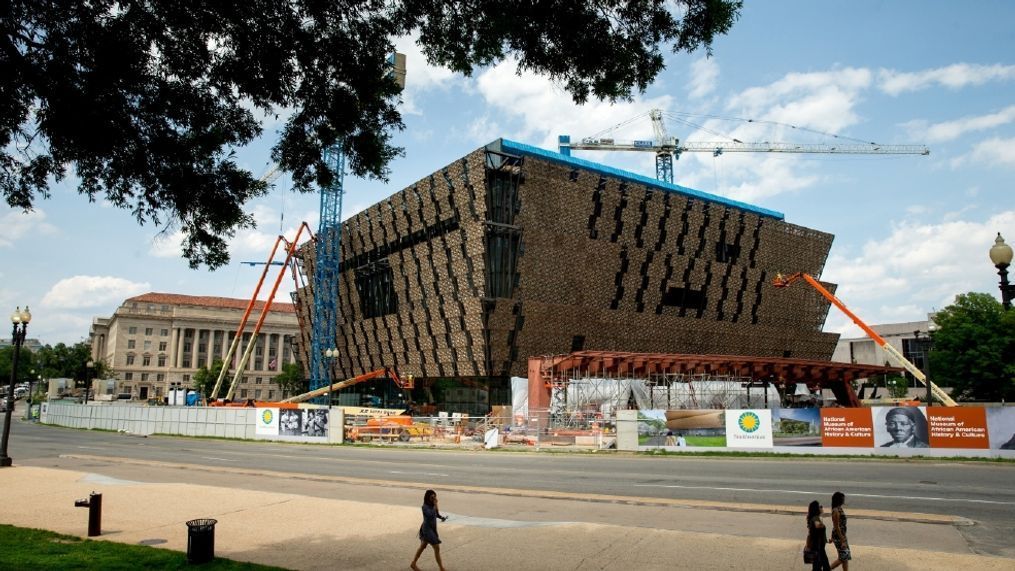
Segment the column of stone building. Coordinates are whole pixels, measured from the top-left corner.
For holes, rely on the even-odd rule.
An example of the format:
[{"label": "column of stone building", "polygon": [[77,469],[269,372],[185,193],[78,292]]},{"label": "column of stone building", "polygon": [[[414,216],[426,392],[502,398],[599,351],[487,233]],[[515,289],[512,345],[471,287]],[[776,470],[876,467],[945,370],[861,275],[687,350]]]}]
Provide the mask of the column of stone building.
[{"label": "column of stone building", "polygon": [[181,327],[173,328],[173,335],[175,339],[173,351],[173,366],[178,369],[182,368],[183,349],[185,341],[185,328]]},{"label": "column of stone building", "polygon": [[211,370],[214,360],[214,353],[213,349],[214,345],[214,337],[215,329],[206,329],[208,336],[208,341],[206,347],[206,367]]},{"label": "column of stone building", "polygon": [[277,334],[276,359],[276,372],[280,372],[284,364],[287,364],[284,360],[284,334],[282,333]]}]

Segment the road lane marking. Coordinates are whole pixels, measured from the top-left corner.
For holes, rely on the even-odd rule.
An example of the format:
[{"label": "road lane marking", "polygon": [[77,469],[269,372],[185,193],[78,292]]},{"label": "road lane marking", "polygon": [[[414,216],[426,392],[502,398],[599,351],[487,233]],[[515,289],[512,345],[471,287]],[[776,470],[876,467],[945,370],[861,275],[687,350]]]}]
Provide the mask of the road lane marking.
[{"label": "road lane marking", "polygon": [[[777,493],[825,496],[827,492],[818,492],[797,490],[740,488],[703,486],[694,486],[670,484],[634,484],[634,487],[652,487],[707,490],[764,493]],[[849,497],[859,497],[883,499],[896,499],[926,501],[974,503],[997,505],[1010,505],[1015,506],[1015,502],[1010,502],[964,498],[950,498],[871,494],[850,492]]]},{"label": "road lane marking", "polygon": [[411,472],[391,470],[386,471],[391,474],[397,474],[420,475],[427,476],[448,477],[448,474],[444,473],[422,472],[411,471]]},{"label": "road lane marking", "polygon": [[83,449],[102,450],[106,449],[102,447],[88,446],[80,446],[80,445],[76,448]]},{"label": "road lane marking", "polygon": [[237,460],[214,457],[202,457],[203,459],[230,462],[237,462],[235,461]]}]

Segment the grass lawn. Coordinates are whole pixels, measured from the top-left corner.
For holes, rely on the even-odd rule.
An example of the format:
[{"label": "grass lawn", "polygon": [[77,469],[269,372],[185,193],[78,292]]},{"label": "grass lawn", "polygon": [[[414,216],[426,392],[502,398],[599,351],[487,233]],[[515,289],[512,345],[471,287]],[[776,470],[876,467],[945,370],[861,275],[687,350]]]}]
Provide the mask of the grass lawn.
[{"label": "grass lawn", "polygon": [[[144,546],[83,539],[42,530],[21,528],[0,524],[0,569],[92,569],[115,570],[142,569],[187,569],[186,553]],[[281,568],[271,567],[217,558],[211,562],[200,566],[201,569],[226,570],[275,570]]]},{"label": "grass lawn", "polygon": [[689,447],[726,447],[726,436],[685,436],[685,439]]}]

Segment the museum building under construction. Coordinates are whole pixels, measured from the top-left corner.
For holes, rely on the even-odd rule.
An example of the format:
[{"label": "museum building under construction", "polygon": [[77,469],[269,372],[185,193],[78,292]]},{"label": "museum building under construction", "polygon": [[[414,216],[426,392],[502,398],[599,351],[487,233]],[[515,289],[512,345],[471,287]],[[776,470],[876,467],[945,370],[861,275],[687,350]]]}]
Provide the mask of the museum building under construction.
[{"label": "museum building under construction", "polygon": [[[501,139],[474,151],[346,220],[341,226],[336,359],[331,362],[333,379],[348,378],[388,366],[416,377],[418,387],[442,378],[489,390],[482,405],[508,404],[509,377],[526,377],[529,357],[587,351],[736,355],[828,361],[839,336],[821,332],[830,304],[808,288],[772,288],[771,281],[779,271],[820,275],[834,236],[786,222],[780,213],[576,158]],[[295,296],[303,324],[309,322],[313,311],[312,286],[300,288]],[[313,276],[314,248],[302,248],[303,273]],[[310,329],[302,326],[301,359],[309,365]]]}]

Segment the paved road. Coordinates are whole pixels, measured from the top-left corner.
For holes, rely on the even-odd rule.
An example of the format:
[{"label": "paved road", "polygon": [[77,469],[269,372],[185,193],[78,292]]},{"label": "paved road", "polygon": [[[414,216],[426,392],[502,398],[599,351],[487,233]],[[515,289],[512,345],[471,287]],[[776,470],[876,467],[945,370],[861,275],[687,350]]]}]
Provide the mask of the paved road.
[{"label": "paved road", "polygon": [[849,508],[928,513],[963,516],[978,524],[960,530],[973,552],[1015,557],[1010,538],[1015,536],[1015,465],[1008,463],[809,459],[805,460],[680,457],[655,457],[621,454],[543,454],[317,446],[161,437],[142,438],[120,434],[49,427],[17,422],[14,427],[10,450],[15,462],[59,467],[61,455],[126,457],[154,461],[405,482],[418,482],[643,497],[804,506],[814,498],[827,503],[832,491],[841,490],[847,494]]}]

